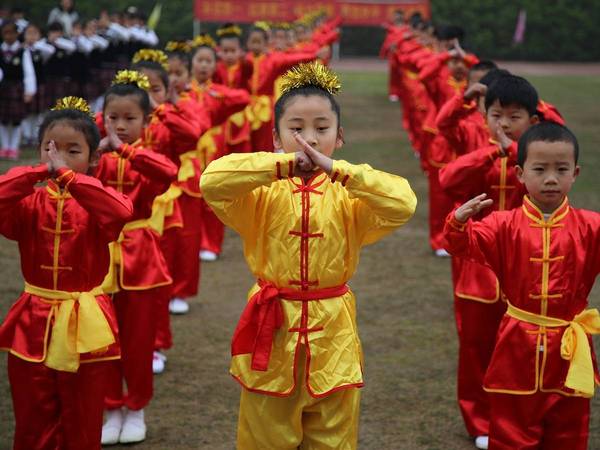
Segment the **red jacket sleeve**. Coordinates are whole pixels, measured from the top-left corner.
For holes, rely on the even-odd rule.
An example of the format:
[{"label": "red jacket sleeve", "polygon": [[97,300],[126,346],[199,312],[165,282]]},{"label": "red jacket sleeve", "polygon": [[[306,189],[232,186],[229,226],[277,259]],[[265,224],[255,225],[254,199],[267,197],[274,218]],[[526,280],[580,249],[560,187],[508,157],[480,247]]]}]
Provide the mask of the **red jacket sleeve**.
[{"label": "red jacket sleeve", "polygon": [[165,156],[156,152],[142,148],[138,148],[125,144],[115,151],[123,157],[129,160],[133,169],[139,172],[157,186],[156,190],[159,194],[165,191],[169,187],[170,183],[176,179],[178,170],[174,163]]},{"label": "red jacket sleeve", "polygon": [[222,86],[210,88],[207,94],[207,102],[211,102],[209,108],[211,120],[211,126],[219,125],[226,121],[231,115],[244,109],[250,102],[250,94],[244,89],[233,89]]},{"label": "red jacket sleeve", "polygon": [[439,181],[442,188],[449,195],[457,199],[462,199],[468,198],[485,191],[485,176],[501,153],[498,145],[491,145],[461,156],[449,163],[439,171]]},{"label": "red jacket sleeve", "polygon": [[456,94],[439,109],[435,122],[435,125],[439,132],[444,135],[453,147],[457,148],[461,148],[466,144],[463,142],[464,136],[461,124],[461,120],[475,108],[477,108],[476,102],[472,101],[466,104],[462,94]]},{"label": "red jacket sleeve", "polygon": [[48,178],[49,174],[46,163],[33,167],[16,167],[11,169],[5,174],[0,176],[0,233],[10,239],[15,240],[19,237],[22,203],[23,199],[34,193],[34,185]]},{"label": "red jacket sleeve", "polygon": [[163,114],[161,118],[165,126],[169,129],[170,139],[170,144],[177,153],[182,153],[194,148],[199,137],[210,128],[210,118],[206,111],[202,108],[198,102],[188,97],[181,99],[172,107],[164,109]]},{"label": "red jacket sleeve", "polygon": [[57,173],[56,179],[61,187],[68,187],[69,192],[73,197],[95,220],[111,240],[117,239],[124,225],[131,217],[133,213],[133,206],[130,200],[125,196],[108,187],[103,186],[99,179],[79,173],[74,172],[68,169],[60,169]]},{"label": "red jacket sleeve", "polygon": [[274,68],[273,81],[279,76],[283,74],[288,70],[298,64],[313,61],[316,57],[315,52],[297,53],[284,53],[278,52],[273,55],[274,61]]}]

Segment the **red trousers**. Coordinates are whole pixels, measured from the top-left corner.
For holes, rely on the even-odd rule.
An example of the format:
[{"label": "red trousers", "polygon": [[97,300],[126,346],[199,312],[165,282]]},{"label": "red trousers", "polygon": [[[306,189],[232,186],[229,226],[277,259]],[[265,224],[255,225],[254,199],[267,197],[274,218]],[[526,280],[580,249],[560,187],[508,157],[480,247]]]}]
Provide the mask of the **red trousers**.
[{"label": "red trousers", "polygon": [[224,236],[224,225],[204,200],[202,198],[202,214],[201,227],[202,231],[201,244],[201,249],[210,251],[219,254],[221,253]]},{"label": "red trousers", "polygon": [[166,295],[162,298],[157,300],[156,305],[156,330],[154,346],[155,350],[164,350],[169,349],[173,346],[172,334],[170,324],[169,302],[171,298],[170,291],[169,289],[169,295]]},{"label": "red trousers", "polygon": [[[160,302],[164,303],[170,291],[169,286],[137,291],[122,290],[114,295],[113,299],[119,327],[122,359],[111,362],[105,405],[107,409],[115,409],[124,406],[131,410],[138,410],[144,408],[151,400],[153,393],[153,380],[152,363],[155,340],[157,308]],[[123,391],[123,379],[127,386],[127,395]]]},{"label": "red trousers", "polygon": [[273,121],[269,122],[263,123],[259,129],[251,131],[251,143],[253,152],[268,151],[274,151],[273,134]]},{"label": "red trousers", "polygon": [[105,392],[108,362],[82,363],[77,373],[58,371],[48,368],[42,363],[26,362],[9,353],[8,358],[8,374],[11,387],[15,420],[14,450],[100,450],[100,443],[103,414],[103,403]]},{"label": "red trousers", "polygon": [[429,220],[430,242],[431,247],[434,251],[440,249],[444,249],[444,244],[443,231],[446,218],[453,209],[454,205],[452,198],[447,195],[440,186],[439,179],[439,169],[434,167],[429,167],[427,173],[429,184]]},{"label": "red trousers", "polygon": [[161,240],[161,246],[173,281],[171,297],[185,298],[197,296],[200,278],[200,266],[199,255],[202,232],[201,224],[203,207],[202,206],[203,200],[198,197],[193,197],[184,193],[179,199],[183,223],[183,227],[172,228],[165,230]]},{"label": "red trousers", "polygon": [[546,393],[538,392],[532,395],[490,394],[491,406],[491,416],[489,450],[586,450],[588,445],[590,409],[590,400],[579,397],[569,397],[554,393]]},{"label": "red trousers", "polygon": [[456,325],[459,339],[459,353],[457,383],[457,393],[459,405],[467,431],[472,436],[488,435],[490,414],[489,394],[483,390],[483,379],[494,349],[497,331],[501,320],[506,310],[506,303],[500,300],[494,303],[486,303],[455,297],[454,304]]}]

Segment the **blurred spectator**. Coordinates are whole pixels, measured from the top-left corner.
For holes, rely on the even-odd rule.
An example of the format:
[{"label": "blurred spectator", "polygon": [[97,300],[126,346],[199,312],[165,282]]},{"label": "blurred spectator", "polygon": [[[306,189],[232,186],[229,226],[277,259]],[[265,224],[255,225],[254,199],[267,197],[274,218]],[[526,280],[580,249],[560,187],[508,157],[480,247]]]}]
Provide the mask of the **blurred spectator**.
[{"label": "blurred spectator", "polygon": [[73,24],[79,20],[79,15],[75,9],[73,0],[61,0],[59,6],[52,9],[49,15],[48,20],[48,24],[51,24],[57,22],[61,23],[63,27],[64,33],[66,36],[70,36],[72,32]]}]

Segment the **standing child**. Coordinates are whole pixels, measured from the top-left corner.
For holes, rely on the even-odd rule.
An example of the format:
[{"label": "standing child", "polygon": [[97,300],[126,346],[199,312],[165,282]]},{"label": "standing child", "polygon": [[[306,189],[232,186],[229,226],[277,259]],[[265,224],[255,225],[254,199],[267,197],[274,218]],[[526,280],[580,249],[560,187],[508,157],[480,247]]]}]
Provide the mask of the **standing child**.
[{"label": "standing child", "polygon": [[[99,180],[86,175],[94,158],[99,141],[99,134],[84,100],[71,97],[62,101],[46,117],[40,128],[39,143],[42,164],[34,167],[16,167],[0,177],[0,234],[19,243],[25,290],[10,310],[0,328],[0,348],[8,352],[8,375],[11,387],[16,427],[13,448],[17,450],[53,448],[100,450],[103,405],[108,366],[104,361],[119,358],[116,318],[110,298],[103,293],[100,286],[109,266],[109,242],[115,240],[132,213],[132,203],[124,196],[102,185]],[[47,186],[34,187],[47,179]]]},{"label": "standing child", "polygon": [[18,160],[21,135],[20,125],[26,114],[26,105],[31,102],[36,92],[36,83],[35,72],[30,51],[22,46],[18,39],[17,25],[11,21],[5,21],[0,29],[2,40],[0,48],[0,71],[4,74],[0,84],[0,158]]},{"label": "standing child", "polygon": [[[106,400],[107,420],[102,430],[102,444],[108,444],[140,442],[145,439],[144,409],[151,400],[153,392],[152,364],[155,338],[157,305],[167,301],[171,280],[159,243],[163,223],[162,218],[156,223],[152,214],[152,207],[155,197],[165,192],[176,176],[177,168],[168,158],[143,147],[142,136],[150,110],[150,103],[147,91],[150,87],[148,77],[136,71],[121,71],[116,75],[114,83],[105,95],[103,115],[107,135],[99,144],[104,153],[94,174],[105,184],[112,187],[132,200],[134,207],[133,220],[126,224],[121,235],[111,245],[111,267],[103,286],[105,292],[112,293],[121,335],[122,360],[111,363]],[[127,385],[127,395],[123,391],[123,380]]]},{"label": "standing child", "polygon": [[242,386],[237,443],[238,449],[295,448],[296,447],[356,449],[358,429],[359,388],[363,385],[360,344],[356,326],[354,296],[346,284],[355,271],[361,247],[377,241],[410,219],[415,210],[416,198],[405,179],[360,165],[330,159],[331,154],[343,144],[339,106],[332,94],[339,89],[338,78],[324,66],[315,63],[302,65],[289,72],[286,90],[275,106],[274,142],[283,154],[267,152],[229,155],[212,163],[203,174],[201,185],[206,200],[220,218],[242,236],[247,263],[257,280],[233,337],[231,374]]},{"label": "standing child", "polygon": [[490,393],[491,409],[489,449],[504,450],[532,448],[582,450],[587,449],[590,401],[599,378],[589,335],[600,333],[600,315],[596,309],[586,310],[588,297],[600,268],[600,213],[571,208],[567,196],[579,172],[577,139],[566,127],[550,122],[544,122],[530,128],[519,140],[516,173],[528,192],[521,208],[491,213],[481,221],[474,222],[469,220],[494,202],[482,193],[449,214],[445,235],[451,253],[489,266],[498,277],[508,302],[508,309],[501,322],[494,351],[484,379],[484,389]]}]

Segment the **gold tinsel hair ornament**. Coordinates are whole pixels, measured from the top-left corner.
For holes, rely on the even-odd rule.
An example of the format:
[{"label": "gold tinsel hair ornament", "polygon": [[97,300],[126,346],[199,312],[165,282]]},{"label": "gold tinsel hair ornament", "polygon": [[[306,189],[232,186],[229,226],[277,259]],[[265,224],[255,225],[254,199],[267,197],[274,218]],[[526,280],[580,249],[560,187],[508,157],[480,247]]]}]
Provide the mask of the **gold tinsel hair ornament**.
[{"label": "gold tinsel hair ornament", "polygon": [[217,45],[213,38],[208,34],[203,34],[196,36],[193,40],[191,45],[194,48],[202,46],[211,47],[209,48],[215,49]]},{"label": "gold tinsel hair ornament", "polygon": [[230,26],[223,27],[218,29],[216,33],[218,37],[221,37],[225,35],[234,35],[239,37],[243,34],[241,28],[236,25],[228,25]]},{"label": "gold tinsel hair ornament", "polygon": [[191,52],[191,47],[189,43],[184,41],[168,41],[164,49],[168,52],[180,52],[187,53]]},{"label": "gold tinsel hair ornament", "polygon": [[92,118],[94,118],[94,114],[91,110],[87,102],[83,98],[72,96],[67,96],[57,100],[55,106],[51,109],[52,111],[67,110],[76,110],[84,113],[88,115]]},{"label": "gold tinsel hair ornament", "polygon": [[157,63],[161,65],[164,69],[168,71],[168,57],[163,51],[154,49],[141,49],[135,53],[131,62],[135,64],[142,61],[149,61]]},{"label": "gold tinsel hair ornament", "polygon": [[270,31],[270,25],[265,21],[256,21],[258,22],[254,22],[253,26],[267,33],[271,32]]},{"label": "gold tinsel hair ornament", "polygon": [[148,77],[144,74],[140,72],[133,70],[122,70],[117,73],[112,82],[112,85],[123,84],[132,84],[143,90],[148,91],[150,88],[150,83]]},{"label": "gold tinsel hair ornament", "polygon": [[292,90],[309,86],[314,86],[322,89],[332,94],[337,94],[341,88],[341,84],[337,75],[327,67],[316,61],[315,62],[299,64],[291,69],[283,75],[282,95]]}]

